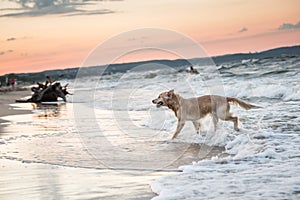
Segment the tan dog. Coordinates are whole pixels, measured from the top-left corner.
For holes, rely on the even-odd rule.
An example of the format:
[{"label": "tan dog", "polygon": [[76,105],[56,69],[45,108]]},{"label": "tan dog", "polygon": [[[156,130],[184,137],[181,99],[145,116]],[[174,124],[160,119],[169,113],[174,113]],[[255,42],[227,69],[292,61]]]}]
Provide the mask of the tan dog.
[{"label": "tan dog", "polygon": [[208,114],[212,114],[215,131],[217,125],[218,119],[229,121],[233,121],[235,130],[239,131],[238,124],[238,118],[234,116],[230,113],[230,103],[238,105],[246,110],[256,108],[261,108],[261,107],[249,104],[239,99],[230,97],[225,97],[214,95],[207,95],[195,98],[184,99],[179,95],[174,93],[174,89],[166,92],[161,93],[158,98],[153,100],[152,103],[156,104],[158,107],[162,106],[166,106],[170,109],[174,111],[176,118],[177,116],[178,122],[177,127],[172,139],[176,138],[179,133],[182,129],[186,121],[192,121],[198,134],[200,129],[200,124],[199,119],[203,118]]}]

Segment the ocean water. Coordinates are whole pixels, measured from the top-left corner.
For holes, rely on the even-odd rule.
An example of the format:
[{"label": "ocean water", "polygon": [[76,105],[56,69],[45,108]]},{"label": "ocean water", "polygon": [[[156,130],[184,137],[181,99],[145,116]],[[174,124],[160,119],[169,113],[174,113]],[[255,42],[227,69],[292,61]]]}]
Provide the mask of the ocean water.
[{"label": "ocean water", "polygon": [[[35,164],[39,174],[44,170],[49,170],[62,180],[66,178],[63,174],[69,174],[70,180],[54,184],[47,197],[54,193],[59,196],[84,199],[96,198],[107,199],[200,199],[299,199],[300,195],[300,75],[300,57],[283,57],[247,60],[216,66],[212,65],[206,66],[198,65],[194,67],[201,73],[196,75],[180,72],[170,66],[149,65],[135,68],[126,73],[101,76],[78,77],[74,80],[62,80],[63,83],[69,82],[73,95],[68,97],[69,104],[47,106],[32,104],[14,104],[14,106],[32,110],[33,114],[4,117],[9,121],[3,129],[0,140],[0,158],[5,161],[23,163],[29,168]],[[245,111],[235,106],[231,107],[232,112],[239,117],[240,131],[234,131],[232,122],[219,121],[217,131],[212,131],[211,118],[207,117],[202,120],[201,134],[196,134],[191,122],[187,122],[184,128],[175,140],[170,140],[177,124],[174,113],[166,108],[158,108],[150,102],[162,92],[171,89],[185,98],[208,94],[215,94],[236,97],[264,108]],[[20,191],[25,199],[33,198],[38,188],[29,186]],[[12,186],[5,186],[0,193],[11,197]],[[83,178],[88,183],[90,179],[93,184],[82,184],[75,181]],[[78,187],[62,187],[72,183]],[[5,179],[7,173],[2,173],[1,178]],[[6,169],[13,164],[2,165]],[[59,193],[55,188],[61,186]],[[24,169],[23,165],[15,170]]]},{"label": "ocean water", "polygon": [[233,112],[239,117],[241,124],[241,131],[237,132],[232,130],[232,124],[227,123],[217,129],[217,136],[207,136],[203,143],[223,146],[228,156],[224,157],[215,157],[195,162],[179,167],[183,172],[168,176],[162,177],[151,183],[152,190],[159,195],[155,200],[162,199],[300,199],[300,193],[300,97],[299,93],[300,85],[300,67],[299,58],[275,58],[259,60],[250,60],[220,66],[219,69],[224,82],[225,94],[229,96],[234,96],[263,107],[262,109],[244,111],[235,107]]}]

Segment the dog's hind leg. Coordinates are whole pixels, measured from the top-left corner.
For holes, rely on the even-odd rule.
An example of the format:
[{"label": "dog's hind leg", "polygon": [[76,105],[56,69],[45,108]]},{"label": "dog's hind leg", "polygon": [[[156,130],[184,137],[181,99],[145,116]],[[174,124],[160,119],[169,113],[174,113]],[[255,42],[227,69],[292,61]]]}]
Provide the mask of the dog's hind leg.
[{"label": "dog's hind leg", "polygon": [[226,108],[226,110],[223,109],[226,107],[223,107],[219,108],[217,117],[219,118],[226,121],[232,121],[234,124],[234,130],[239,131],[238,124],[238,117],[233,116],[231,112],[230,114],[230,107],[229,103],[227,103]]},{"label": "dog's hind leg", "polygon": [[185,120],[178,120],[178,122],[176,130],[172,138],[172,139],[176,138],[179,133],[182,129],[185,123]]},{"label": "dog's hind leg", "polygon": [[227,121],[232,121],[234,124],[234,130],[239,131],[238,124],[238,117],[233,116],[232,114],[228,112],[226,115],[226,117],[222,119],[222,118],[220,119]]},{"label": "dog's hind leg", "polygon": [[201,125],[199,121],[193,121],[193,124],[195,128],[197,134],[201,133],[200,132],[200,127]]},{"label": "dog's hind leg", "polygon": [[238,124],[238,117],[231,116],[233,115],[231,114],[228,116],[227,116],[225,120],[233,121],[234,125],[234,130],[239,131]]}]

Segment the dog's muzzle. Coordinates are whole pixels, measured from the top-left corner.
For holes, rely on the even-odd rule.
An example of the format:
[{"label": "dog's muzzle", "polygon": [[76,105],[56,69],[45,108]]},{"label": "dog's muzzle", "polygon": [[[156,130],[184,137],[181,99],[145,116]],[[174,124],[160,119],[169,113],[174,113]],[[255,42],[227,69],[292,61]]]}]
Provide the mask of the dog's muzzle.
[{"label": "dog's muzzle", "polygon": [[159,107],[163,105],[163,102],[161,101],[157,101],[156,99],[151,101],[153,102],[151,103],[156,104],[157,107]]}]

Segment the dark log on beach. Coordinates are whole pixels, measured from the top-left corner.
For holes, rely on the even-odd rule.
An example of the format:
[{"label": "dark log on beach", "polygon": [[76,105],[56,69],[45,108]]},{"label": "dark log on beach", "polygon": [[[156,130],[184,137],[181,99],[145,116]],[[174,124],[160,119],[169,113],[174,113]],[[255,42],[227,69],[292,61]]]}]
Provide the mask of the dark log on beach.
[{"label": "dark log on beach", "polygon": [[62,98],[66,103],[66,95],[70,94],[67,90],[67,88],[68,84],[63,87],[61,85],[59,82],[57,82],[53,84],[48,86],[40,83],[38,83],[38,87],[32,87],[31,89],[34,93],[31,98],[30,98],[27,100],[17,100],[15,101],[21,103],[26,102],[31,102],[35,103],[44,102],[54,102],[58,100],[58,97]]}]

